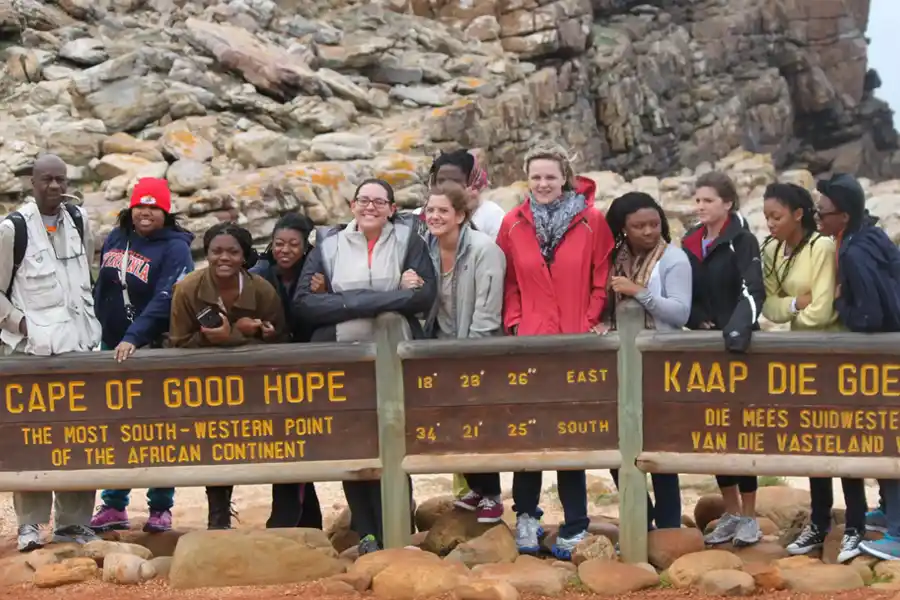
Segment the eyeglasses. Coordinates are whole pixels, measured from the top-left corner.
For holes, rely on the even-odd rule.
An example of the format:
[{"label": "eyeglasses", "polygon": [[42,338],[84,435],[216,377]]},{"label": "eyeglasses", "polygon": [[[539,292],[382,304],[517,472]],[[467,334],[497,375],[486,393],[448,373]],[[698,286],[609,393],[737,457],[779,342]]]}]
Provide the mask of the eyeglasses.
[{"label": "eyeglasses", "polygon": [[362,207],[366,207],[370,205],[374,205],[375,207],[380,209],[385,207],[389,205],[390,201],[384,198],[379,198],[357,197],[354,201]]},{"label": "eyeglasses", "polygon": [[820,220],[825,217],[841,214],[840,211],[822,211],[817,208],[814,212],[814,217]]}]

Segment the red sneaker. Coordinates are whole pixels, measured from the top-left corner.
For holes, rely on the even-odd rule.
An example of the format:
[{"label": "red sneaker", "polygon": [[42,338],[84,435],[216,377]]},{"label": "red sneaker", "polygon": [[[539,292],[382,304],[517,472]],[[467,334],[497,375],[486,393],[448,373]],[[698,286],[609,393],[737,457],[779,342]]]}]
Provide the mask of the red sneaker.
[{"label": "red sneaker", "polygon": [[497,502],[490,498],[485,497],[480,500],[477,506],[477,519],[479,523],[495,523],[501,521],[504,510],[503,503]]},{"label": "red sneaker", "polygon": [[470,491],[462,497],[458,499],[454,502],[455,507],[468,511],[475,511],[479,506],[479,505],[482,500],[482,496],[474,491]]}]

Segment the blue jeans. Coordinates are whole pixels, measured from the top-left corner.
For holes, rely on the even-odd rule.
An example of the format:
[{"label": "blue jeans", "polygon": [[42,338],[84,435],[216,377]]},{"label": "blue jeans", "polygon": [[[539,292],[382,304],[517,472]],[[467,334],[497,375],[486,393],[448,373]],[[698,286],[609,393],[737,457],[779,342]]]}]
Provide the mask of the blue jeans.
[{"label": "blue jeans", "polygon": [[[564,523],[559,530],[559,537],[569,538],[587,530],[590,522],[587,512],[586,481],[585,470],[577,471],[557,471],[557,485],[559,497],[564,511]],[[537,519],[541,518],[542,513],[538,507],[542,484],[542,472],[515,472],[513,478],[513,494],[514,504],[513,509],[518,516],[525,514]]]},{"label": "blue jeans", "polygon": [[[658,529],[677,528],[681,527],[682,510],[679,479],[677,474],[662,474],[652,473],[651,478],[656,504],[652,502],[648,493],[647,501],[648,529],[655,525]],[[619,473],[617,469],[611,469],[611,474],[618,490],[619,485],[618,478]]]},{"label": "blue jeans", "polygon": [[884,504],[884,510],[887,523],[887,535],[896,539],[900,539],[900,480],[888,479],[878,479]]},{"label": "blue jeans", "polygon": [[[157,511],[162,511],[171,510],[174,504],[175,488],[149,488],[147,494],[147,499],[150,510]],[[129,504],[131,490],[103,490],[101,494],[101,499],[105,505],[118,510],[125,510]]]}]

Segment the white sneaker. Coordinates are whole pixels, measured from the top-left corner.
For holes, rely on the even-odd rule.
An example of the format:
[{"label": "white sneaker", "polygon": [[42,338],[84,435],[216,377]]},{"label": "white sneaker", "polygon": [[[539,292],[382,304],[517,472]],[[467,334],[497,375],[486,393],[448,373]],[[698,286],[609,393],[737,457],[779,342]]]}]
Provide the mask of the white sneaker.
[{"label": "white sneaker", "polygon": [[539,520],[526,514],[518,516],[516,526],[516,542],[520,553],[528,553],[533,554],[540,551],[539,537],[542,529]]},{"label": "white sneaker", "polygon": [[53,540],[54,543],[70,543],[85,544],[92,541],[96,541],[100,539],[93,530],[86,526],[78,525],[72,525],[58,528],[54,531]]},{"label": "white sneaker", "polygon": [[44,545],[42,541],[39,526],[32,524],[27,524],[18,526],[18,542],[17,547],[19,552],[29,552],[40,548]]},{"label": "white sneaker", "polygon": [[863,536],[855,529],[850,528],[845,530],[840,547],[837,561],[842,564],[862,554],[863,549],[859,546],[863,540]]}]

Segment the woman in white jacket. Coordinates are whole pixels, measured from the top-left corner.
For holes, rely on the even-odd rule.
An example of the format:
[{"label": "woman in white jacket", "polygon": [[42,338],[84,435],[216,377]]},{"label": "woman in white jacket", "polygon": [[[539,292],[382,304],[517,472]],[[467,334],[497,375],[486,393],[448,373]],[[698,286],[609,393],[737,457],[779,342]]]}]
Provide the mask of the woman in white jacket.
[{"label": "woman in white jacket", "polygon": [[[471,216],[468,192],[461,186],[449,182],[431,191],[424,208],[425,219],[428,230],[425,237],[438,279],[438,298],[428,316],[425,327],[426,337],[468,339],[485,337],[499,334],[501,330],[501,318],[506,261],[503,253],[490,236],[474,228],[469,222]],[[500,522],[503,512],[499,473],[484,473],[465,475],[470,490],[456,501],[456,506],[465,510],[476,511],[479,523]]]}]

